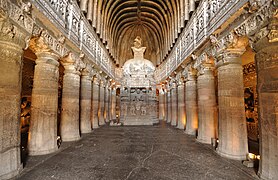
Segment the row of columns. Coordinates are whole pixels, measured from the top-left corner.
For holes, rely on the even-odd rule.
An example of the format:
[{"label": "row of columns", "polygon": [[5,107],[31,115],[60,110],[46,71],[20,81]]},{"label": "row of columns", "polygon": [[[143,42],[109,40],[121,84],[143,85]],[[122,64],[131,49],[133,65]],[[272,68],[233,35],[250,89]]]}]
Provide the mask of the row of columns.
[{"label": "row of columns", "polygon": [[[177,127],[185,130],[186,134],[197,135],[197,140],[203,143],[211,143],[212,139],[219,139],[217,151],[221,156],[233,159],[240,160],[246,159],[248,151],[248,145],[244,101],[243,73],[241,56],[245,52],[245,48],[235,46],[221,50],[221,53],[216,54],[214,59],[217,76],[214,76],[214,68],[211,61],[204,61],[200,66],[196,67],[198,71],[189,66],[184,75],[185,80],[178,84],[178,116],[176,114],[176,89],[175,84],[165,89],[163,94],[164,98],[163,104],[159,109],[164,115],[162,119],[176,126],[176,117],[178,117],[178,123]],[[277,121],[277,111],[278,101],[277,80],[278,75],[277,54],[278,42],[274,35],[277,30],[277,18],[273,18],[271,22],[268,30],[263,38],[254,42],[252,46],[256,52],[255,61],[257,67],[259,112],[260,142],[260,159],[258,175],[264,179],[276,179],[278,176],[278,139],[277,134],[278,130]],[[234,42],[241,42],[239,38]],[[217,83],[217,89],[215,88]]]},{"label": "row of columns", "polygon": [[[167,100],[164,104],[167,108],[167,110],[165,120],[173,126],[175,126],[180,129],[185,129],[185,133],[191,135],[197,135],[197,140],[202,143],[211,144],[212,140],[219,139],[217,151],[220,155],[230,158],[240,160],[246,159],[246,156],[248,152],[247,139],[247,132],[245,119],[244,102],[243,75],[240,54],[241,51],[234,51],[236,54],[229,53],[229,56],[225,56],[225,61],[221,60],[224,56],[219,57],[217,65],[218,91],[218,110],[217,108],[214,69],[214,65],[207,60],[197,67],[193,68],[193,65],[189,65],[185,70],[183,75],[184,77],[178,82],[173,78],[171,79],[169,88],[165,93],[165,98],[167,95]],[[160,107],[160,111],[164,111],[164,107]]]},{"label": "row of columns", "polygon": [[[48,48],[43,37],[35,37],[30,40],[29,47],[37,56],[34,74],[32,96],[31,116],[28,139],[28,147],[29,155],[39,155],[48,154],[54,152],[58,149],[57,143],[58,109],[58,95],[59,65],[62,64],[64,68],[61,115],[60,130],[62,141],[74,141],[80,139],[81,134],[90,132],[94,129],[104,124],[104,117],[106,117],[106,121],[111,120],[107,117],[115,118],[115,103],[116,95],[115,88],[110,88],[101,82],[97,74],[93,77],[91,65],[83,63],[71,53],[62,58]],[[0,80],[0,100],[2,105],[0,109],[2,113],[0,120],[0,151],[0,179],[5,179],[10,178],[18,174],[22,167],[20,157],[20,135],[21,89],[22,65],[24,41],[24,31],[19,31],[12,37],[2,32],[0,34],[0,50],[2,54],[0,64],[3,70]],[[9,21],[7,26],[13,26]]]}]

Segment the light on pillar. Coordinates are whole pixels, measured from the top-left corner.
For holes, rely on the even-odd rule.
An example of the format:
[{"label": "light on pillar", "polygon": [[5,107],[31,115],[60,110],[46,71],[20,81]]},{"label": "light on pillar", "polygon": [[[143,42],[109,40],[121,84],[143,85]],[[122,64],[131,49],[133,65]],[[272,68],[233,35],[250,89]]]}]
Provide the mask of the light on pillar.
[{"label": "light on pillar", "polygon": [[186,107],[186,126],[185,133],[191,135],[196,135],[197,133],[198,125],[198,121],[197,102],[197,88],[196,83],[197,85],[196,78],[197,73],[196,69],[193,68],[191,64],[189,64],[184,71],[184,75],[186,83],[185,84],[185,89],[186,95],[185,93],[186,101],[185,99]]},{"label": "light on pillar", "polygon": [[74,141],[80,139],[79,126],[79,108],[80,80],[80,76],[81,74],[79,70],[79,62],[76,58],[72,53],[69,53],[68,55],[61,59],[61,62],[65,69],[64,73],[63,82],[62,102],[61,123],[60,128],[62,141]]},{"label": "light on pillar", "polygon": [[28,146],[29,155],[39,155],[48,154],[54,152],[58,150],[57,143],[57,121],[58,97],[59,61],[58,63],[59,56],[51,51],[48,46],[43,37],[39,37],[37,38],[32,38],[30,42],[30,47],[35,53],[37,57],[34,75],[32,94],[31,120],[30,124]]},{"label": "light on pillar", "polygon": [[[213,47],[214,55],[216,58],[216,64],[218,75],[218,96],[219,118],[219,143],[217,149],[217,151],[221,156],[226,157],[231,159],[242,160],[246,159],[246,154],[248,153],[247,134],[247,129],[245,116],[244,97],[243,76],[243,72],[241,62],[241,56],[245,51],[245,46],[237,36],[232,33],[230,33],[227,38],[220,42],[214,37],[211,37],[213,41],[214,45]],[[222,44],[226,40],[226,45]]]}]

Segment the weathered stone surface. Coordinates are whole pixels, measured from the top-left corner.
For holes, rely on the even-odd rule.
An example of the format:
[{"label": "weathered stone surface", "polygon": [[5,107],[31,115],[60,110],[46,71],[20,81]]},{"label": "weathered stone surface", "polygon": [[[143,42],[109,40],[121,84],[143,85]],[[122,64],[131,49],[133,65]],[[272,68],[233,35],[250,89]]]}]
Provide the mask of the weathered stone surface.
[{"label": "weathered stone surface", "polygon": [[217,110],[216,103],[215,86],[214,77],[213,73],[211,69],[211,64],[206,64],[203,70],[204,72],[198,76],[197,82],[198,96],[198,133],[197,140],[200,142],[204,143],[211,144],[211,138],[216,139],[217,137],[217,126],[218,128],[217,119]]},{"label": "weathered stone surface", "polygon": [[21,79],[22,59],[22,55],[23,51],[18,40],[22,35],[22,32],[6,31],[2,30],[9,30],[9,28],[14,26],[8,22],[4,23],[1,20],[0,33],[0,54],[1,52],[0,61],[1,70],[0,83],[0,104],[1,102],[0,111],[1,112],[0,119],[0,179],[10,178],[18,174],[22,167],[20,160],[20,113],[21,91]]},{"label": "weathered stone surface", "polygon": [[258,86],[259,102],[259,114],[260,136],[260,153],[261,157],[258,175],[263,179],[277,179],[278,175],[278,135],[277,137],[278,131],[277,110],[278,102],[278,70],[277,72],[278,64],[278,55],[277,51],[278,45],[278,41],[270,43],[267,38],[264,38],[255,45],[255,48],[257,52],[255,57],[257,69],[258,83],[257,88]]},{"label": "weathered stone surface", "polygon": [[99,121],[99,125],[101,126],[105,124],[104,115],[105,99],[105,88],[103,84],[103,83],[100,84],[99,97],[99,106],[98,113]]},{"label": "weathered stone surface", "polygon": [[81,92],[80,99],[80,130],[82,134],[85,133],[89,133],[92,131],[91,120],[90,121],[91,113],[91,104],[92,86],[92,82],[91,80],[92,78],[89,72],[83,70],[81,78],[81,83],[80,94]]},{"label": "weathered stone surface", "polygon": [[171,125],[173,126],[177,126],[178,116],[177,118],[178,114],[178,109],[177,105],[178,107],[177,100],[177,88],[176,84],[174,84],[171,90],[171,113],[172,111],[171,116]]},{"label": "weathered stone surface", "polygon": [[233,159],[242,160],[246,159],[246,156],[248,152],[247,141],[247,130],[245,116],[244,101],[243,78],[243,74],[240,56],[242,52],[234,51],[226,57],[225,56],[225,60],[219,68],[218,66],[218,93],[219,115],[219,142],[218,146],[217,151],[221,156]]},{"label": "weathered stone surface", "polygon": [[79,124],[79,109],[80,81],[80,77],[81,73],[78,70],[76,66],[78,66],[77,61],[73,56],[72,58],[72,54],[69,54],[69,55],[62,59],[62,63],[65,69],[64,73],[63,82],[62,102],[61,123],[60,127],[61,131],[61,137],[63,141],[73,141],[78,140],[80,139]]},{"label": "weathered stone surface", "polygon": [[59,58],[56,54],[49,52],[36,52],[37,57],[34,75],[34,80],[32,94],[31,119],[30,125],[28,147],[29,155],[39,155],[51,153],[58,149],[57,144],[57,120],[58,98],[58,82],[59,74],[58,65],[59,67],[58,58]]},{"label": "weathered stone surface", "polygon": [[94,129],[99,128],[99,120],[98,116],[99,102],[99,90],[100,88],[98,83],[98,79],[95,77],[93,78],[92,89],[92,101],[91,108],[92,106],[91,115],[91,120],[92,128]]},{"label": "weathered stone surface", "polygon": [[185,85],[186,84],[182,83],[178,85],[178,124],[177,128],[180,129],[184,130],[185,128],[186,117],[185,108]]},{"label": "weathered stone surface", "polygon": [[246,180],[257,179],[254,171],[245,167],[238,161],[229,161],[219,156],[211,149],[207,146],[196,142],[194,137],[190,137],[181,131],[164,124],[158,126],[122,127],[105,127],[98,129],[81,140],[73,143],[70,147],[61,151],[54,156],[47,159],[33,168],[27,169],[20,178],[22,180],[33,179],[31,180],[50,179],[107,179],[111,180],[117,179],[121,180],[126,179],[132,180],[143,179],[167,180],[172,179],[182,180],[187,179],[211,179],[216,180],[220,179],[235,180]]},{"label": "weathered stone surface", "polygon": [[171,106],[171,91],[169,90],[167,90],[167,123],[171,123],[172,114],[171,116],[172,113]]},{"label": "weathered stone surface", "polygon": [[197,97],[196,77],[194,76],[193,78],[185,82],[186,90],[186,128],[185,132],[188,134],[192,135],[196,135],[198,126],[198,122]]},{"label": "weathered stone surface", "polygon": [[165,110],[164,106],[165,104],[164,99],[165,101],[165,94],[162,88],[160,88],[159,91],[159,120],[164,120],[165,118],[165,113],[164,109]]}]

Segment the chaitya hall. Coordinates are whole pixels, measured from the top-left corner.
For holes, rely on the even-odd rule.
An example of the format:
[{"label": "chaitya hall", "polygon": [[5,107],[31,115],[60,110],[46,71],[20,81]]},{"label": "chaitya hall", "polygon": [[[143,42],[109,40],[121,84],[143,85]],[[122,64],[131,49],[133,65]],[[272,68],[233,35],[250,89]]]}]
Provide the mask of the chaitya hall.
[{"label": "chaitya hall", "polygon": [[0,179],[159,179],[255,179],[278,180],[278,0],[0,0],[0,65],[1,69],[0,84]]}]

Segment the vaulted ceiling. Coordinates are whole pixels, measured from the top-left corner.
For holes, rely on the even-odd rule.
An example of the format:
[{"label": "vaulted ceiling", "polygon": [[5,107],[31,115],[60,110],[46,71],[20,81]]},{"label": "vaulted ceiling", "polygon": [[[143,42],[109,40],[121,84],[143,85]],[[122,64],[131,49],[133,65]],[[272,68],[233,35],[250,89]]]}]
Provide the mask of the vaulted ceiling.
[{"label": "vaulted ceiling", "polygon": [[145,54],[145,58],[151,60],[155,65],[159,65],[167,56],[185,25],[191,14],[195,9],[197,0],[80,0],[79,4],[81,9],[85,14],[88,20],[90,21],[96,32],[105,44],[111,55],[119,66],[122,66],[125,61],[133,57],[131,49],[134,40],[136,36],[141,36],[142,40],[143,46],[147,47]]}]

